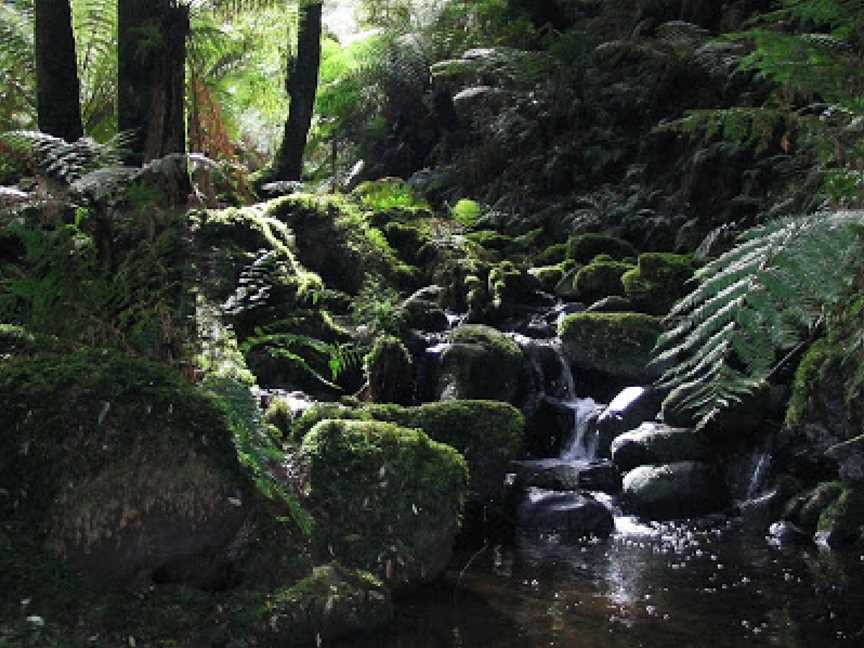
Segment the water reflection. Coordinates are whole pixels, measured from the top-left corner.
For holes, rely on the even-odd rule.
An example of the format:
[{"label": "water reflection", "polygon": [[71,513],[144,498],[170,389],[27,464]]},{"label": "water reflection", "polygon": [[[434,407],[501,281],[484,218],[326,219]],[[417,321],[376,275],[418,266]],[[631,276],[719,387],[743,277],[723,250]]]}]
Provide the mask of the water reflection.
[{"label": "water reflection", "polygon": [[749,645],[796,646],[861,645],[864,640],[864,555],[795,548],[778,548],[727,523],[640,525],[630,519],[618,528],[634,527],[634,533],[617,533],[607,540],[577,541],[554,534],[519,535],[512,546],[489,549],[462,575],[455,568],[443,584],[402,603],[396,624],[382,635],[340,644],[347,647],[414,648],[515,648],[545,646],[647,648],[675,646],[719,647]]}]

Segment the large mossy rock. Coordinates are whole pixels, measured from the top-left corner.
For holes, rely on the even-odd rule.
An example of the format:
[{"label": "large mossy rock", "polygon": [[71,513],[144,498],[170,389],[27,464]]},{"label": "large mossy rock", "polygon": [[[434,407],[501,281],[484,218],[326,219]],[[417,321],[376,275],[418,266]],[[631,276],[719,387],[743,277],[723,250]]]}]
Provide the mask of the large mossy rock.
[{"label": "large mossy rock", "polygon": [[521,413],[509,404],[492,401],[448,401],[424,404],[418,407],[370,406],[365,409],[374,419],[394,423],[407,428],[419,428],[434,440],[448,445],[459,451],[465,458],[469,467],[471,500],[477,502],[484,502],[497,498],[502,490],[505,476],[511,461],[521,456],[524,448],[525,422]]},{"label": "large mossy rock", "polygon": [[525,421],[521,413],[511,405],[495,401],[460,401],[430,402],[416,407],[404,407],[396,405],[369,405],[356,409],[334,404],[323,403],[312,407],[295,422],[292,433],[295,440],[301,441],[317,423],[326,419],[358,420],[369,421],[375,420],[421,430],[433,440],[453,447],[467,460],[470,476],[470,501],[481,503],[494,499],[501,493],[505,475],[509,470],[510,462],[523,454],[525,442]]},{"label": "large mossy rock", "polygon": [[686,284],[694,272],[692,258],[688,256],[662,253],[644,253],[639,256],[637,267],[622,275],[621,280],[626,296],[639,311],[659,316],[666,315],[678,299],[687,293]]},{"label": "large mossy rock", "polygon": [[251,639],[264,645],[302,647],[313,646],[343,638],[367,634],[387,624],[393,618],[393,605],[389,592],[377,578],[365,572],[347,569],[336,562],[316,567],[309,576],[290,586],[284,586],[271,592],[242,593],[229,607],[231,621],[224,634],[243,645]]},{"label": "large mossy rock", "polygon": [[526,365],[523,353],[515,342],[494,328],[480,324],[460,326],[449,333],[450,344],[440,359],[436,394],[439,400],[492,399],[516,404],[519,399],[519,392]]},{"label": "large mossy rock", "polygon": [[5,514],[43,535],[46,547],[88,578],[100,582],[121,584],[142,576],[198,585],[217,585],[250,533],[256,507],[253,490],[238,464],[231,429],[217,402],[164,367],[105,351],[86,351],[69,354],[7,359],[0,366],[0,407],[3,423],[0,439],[0,491],[8,491]]},{"label": "large mossy rock", "polygon": [[661,332],[661,324],[659,318],[639,313],[593,313],[583,312],[565,316],[558,327],[565,356],[578,368],[596,371],[621,379],[643,384],[650,382],[659,376],[659,369],[649,365],[652,351]]},{"label": "large mossy rock", "polygon": [[817,541],[831,547],[835,547],[852,544],[864,537],[864,487],[859,483],[853,484],[842,484],[839,495],[821,514],[818,519],[816,537]]},{"label": "large mossy rock", "polygon": [[641,466],[630,471],[624,477],[622,498],[626,508],[640,516],[653,519],[674,519],[703,515],[720,509],[722,505],[721,481],[712,466],[701,462],[686,461],[654,466]]},{"label": "large mossy rock", "polygon": [[336,559],[347,566],[372,572],[394,589],[405,589],[433,580],[441,574],[450,559],[467,489],[468,473],[464,459],[451,447],[431,440],[421,431],[373,421],[322,420],[305,437],[297,457],[298,465],[303,466],[296,485],[306,508],[315,520],[312,535],[313,556],[323,560]]},{"label": "large mossy rock", "polygon": [[634,268],[630,264],[601,257],[580,269],[575,276],[573,285],[577,296],[579,300],[589,304],[604,298],[612,296],[622,296],[626,293],[621,277]]}]

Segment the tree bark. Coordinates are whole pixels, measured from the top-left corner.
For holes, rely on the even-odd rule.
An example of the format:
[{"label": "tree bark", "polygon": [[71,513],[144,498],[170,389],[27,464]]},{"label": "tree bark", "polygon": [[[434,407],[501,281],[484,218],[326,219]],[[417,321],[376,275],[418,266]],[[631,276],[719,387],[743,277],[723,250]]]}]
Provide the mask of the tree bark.
[{"label": "tree bark", "polygon": [[118,0],[118,130],[132,132],[130,163],[139,164],[172,153],[184,153],[186,141],[184,117],[186,41],[189,30],[188,6],[176,4],[170,0]]},{"label": "tree bark", "polygon": [[317,90],[321,52],[322,10],[323,2],[314,0],[301,4],[299,13],[296,57],[289,65],[286,86],[290,101],[289,111],[285,126],[283,138],[274,166],[274,178],[284,180],[300,180],[305,146],[313,115],[315,98]]},{"label": "tree bark", "polygon": [[37,82],[37,123],[41,131],[71,142],[83,136],[80,103],[80,91],[70,5],[68,0],[35,0],[34,33]]}]

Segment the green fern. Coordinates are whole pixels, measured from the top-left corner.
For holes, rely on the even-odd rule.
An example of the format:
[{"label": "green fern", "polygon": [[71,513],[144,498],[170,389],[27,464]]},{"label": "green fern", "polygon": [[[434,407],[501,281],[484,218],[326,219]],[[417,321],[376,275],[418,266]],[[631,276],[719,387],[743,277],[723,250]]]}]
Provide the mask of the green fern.
[{"label": "green fern", "polygon": [[667,318],[669,329],[658,341],[654,363],[669,367],[658,382],[660,387],[671,391],[669,398],[678,403],[681,410],[693,414],[701,426],[764,385],[771,374],[779,356],[803,340],[822,318],[838,310],[853,288],[853,281],[862,264],[860,228],[864,225],[864,211],[837,211],[779,220],[753,229],[744,234],[739,245],[698,271],[699,284],[691,294],[679,302]]}]

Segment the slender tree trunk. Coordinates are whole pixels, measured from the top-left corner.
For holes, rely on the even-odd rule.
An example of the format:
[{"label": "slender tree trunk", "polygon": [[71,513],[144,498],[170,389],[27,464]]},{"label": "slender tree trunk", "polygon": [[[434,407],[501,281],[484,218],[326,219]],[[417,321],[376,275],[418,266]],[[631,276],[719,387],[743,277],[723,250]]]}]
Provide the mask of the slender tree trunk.
[{"label": "slender tree trunk", "polygon": [[185,153],[185,130],[184,115],[186,40],[189,30],[188,6],[168,0],[118,0],[118,128],[122,131],[133,131],[130,162],[138,164],[172,153]]},{"label": "slender tree trunk", "polygon": [[301,179],[304,150],[313,115],[321,55],[322,11],[323,2],[319,0],[310,0],[300,5],[296,57],[289,64],[286,86],[290,101],[289,112],[285,126],[283,138],[274,166],[274,176],[279,179],[288,180],[297,180]]},{"label": "slender tree trunk", "polygon": [[39,130],[71,142],[80,138],[83,134],[80,104],[80,90],[69,0],[35,0],[35,25],[34,32],[37,81],[37,118]]}]

